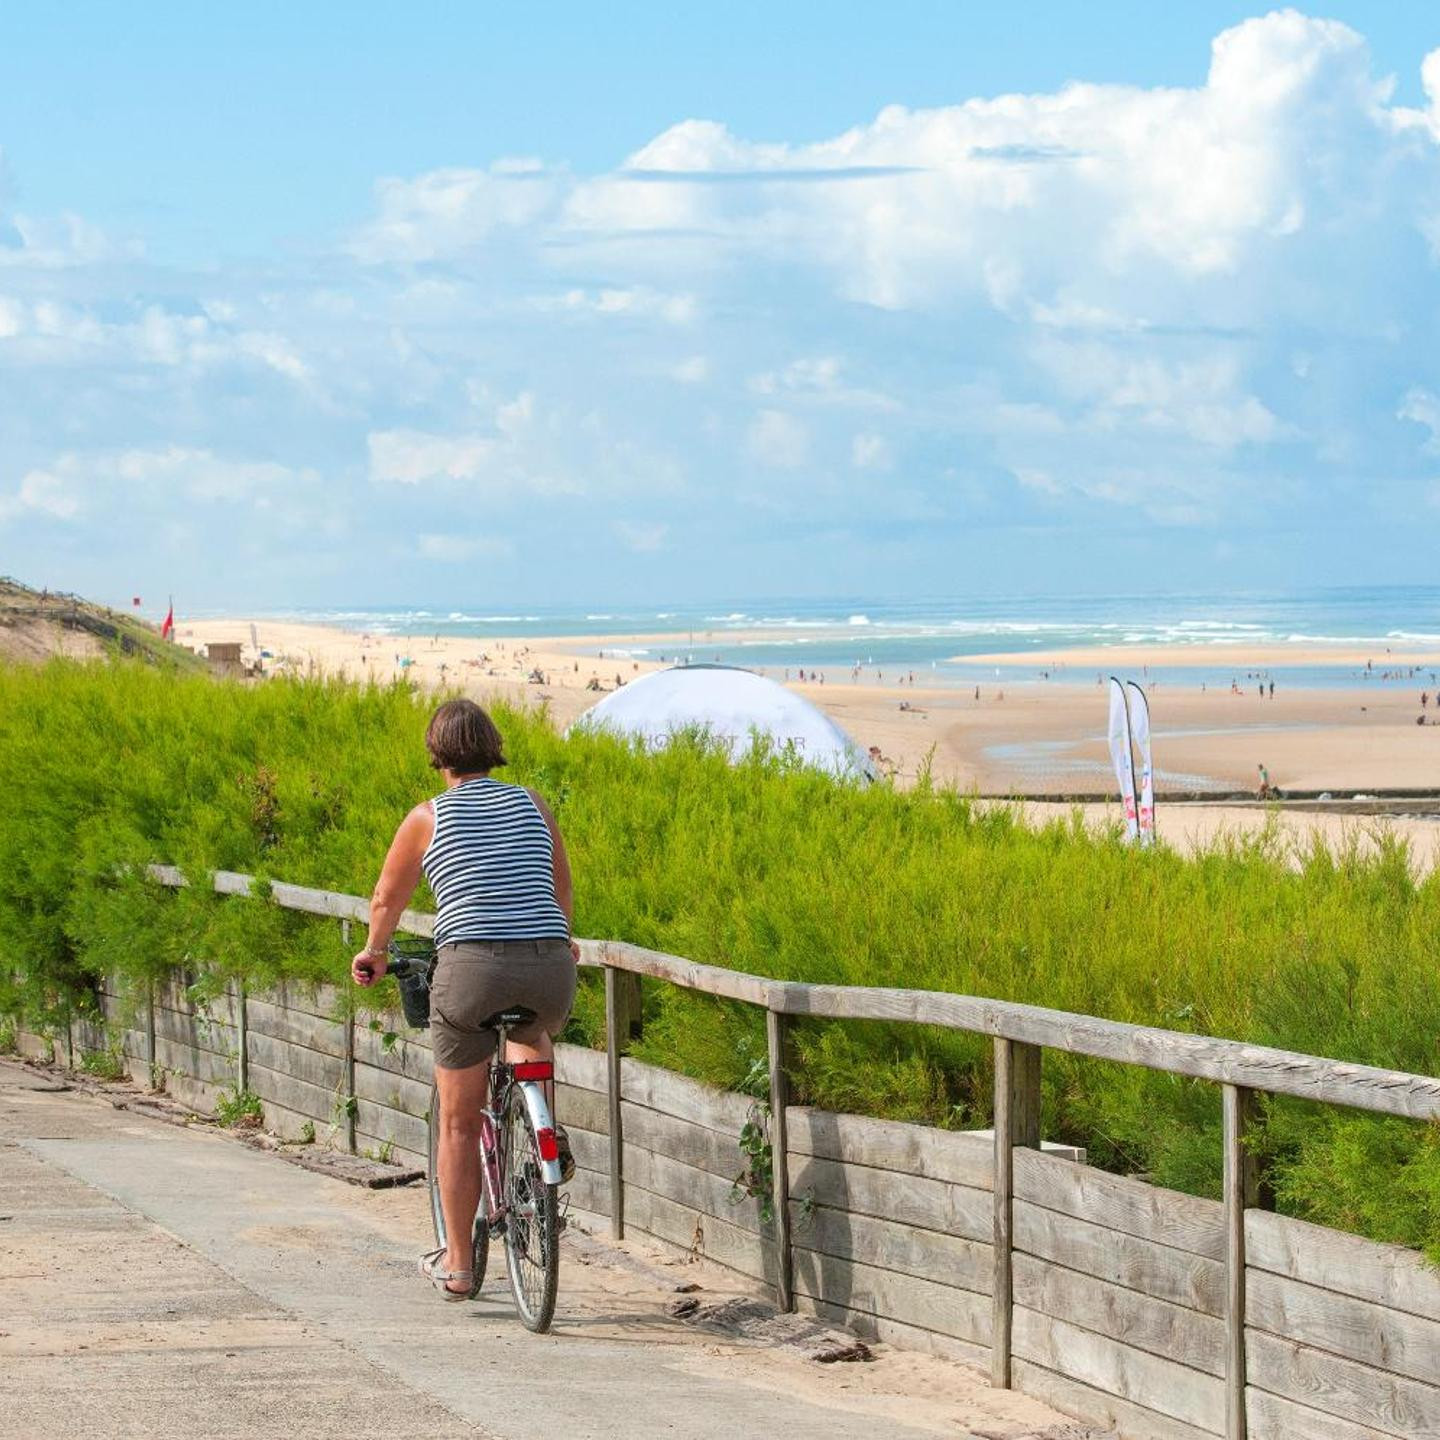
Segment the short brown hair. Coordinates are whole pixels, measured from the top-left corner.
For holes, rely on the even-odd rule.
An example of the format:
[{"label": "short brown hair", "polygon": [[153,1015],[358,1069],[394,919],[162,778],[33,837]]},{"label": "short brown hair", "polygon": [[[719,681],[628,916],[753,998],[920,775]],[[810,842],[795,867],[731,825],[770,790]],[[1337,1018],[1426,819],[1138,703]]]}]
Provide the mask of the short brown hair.
[{"label": "short brown hair", "polygon": [[427,728],[425,740],[433,768],[449,770],[459,774],[488,771],[506,764],[500,732],[484,709],[470,699],[458,699],[444,702],[433,714]]}]

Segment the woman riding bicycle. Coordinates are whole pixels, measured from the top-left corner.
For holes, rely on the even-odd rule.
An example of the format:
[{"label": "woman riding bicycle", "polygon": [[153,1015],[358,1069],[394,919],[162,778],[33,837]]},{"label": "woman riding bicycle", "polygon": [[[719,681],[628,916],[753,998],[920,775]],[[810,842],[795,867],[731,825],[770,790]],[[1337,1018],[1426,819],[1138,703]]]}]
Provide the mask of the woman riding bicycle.
[{"label": "woman riding bicycle", "polygon": [[[535,791],[493,779],[489,772],[506,763],[500,734],[487,713],[470,699],[442,703],[430,720],[425,737],[432,767],[442,772],[447,789],[411,810],[396,832],[372,897],[367,945],[352,961],[352,977],[365,987],[387,971],[386,948],[423,872],[437,900],[434,940],[438,951],[429,1009],[441,1122],[437,1168],[448,1247],[423,1257],[420,1269],[447,1298],[464,1299],[471,1289],[470,1236],[481,1194],[480,1130],[496,1033],[482,1024],[499,1011],[522,1006],[536,1013],[534,1022],[509,1029],[510,1059],[550,1059],[573,1002],[578,948],[570,939],[573,902],[571,875],[563,840],[547,805]],[[572,1165],[561,1131],[562,1163],[567,1171]]]}]

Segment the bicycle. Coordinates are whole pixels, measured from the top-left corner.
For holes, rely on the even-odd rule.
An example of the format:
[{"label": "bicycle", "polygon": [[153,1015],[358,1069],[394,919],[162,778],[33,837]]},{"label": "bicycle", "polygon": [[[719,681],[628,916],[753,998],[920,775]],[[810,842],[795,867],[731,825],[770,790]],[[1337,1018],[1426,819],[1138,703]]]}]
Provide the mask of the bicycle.
[{"label": "bicycle", "polygon": [[[485,1276],[491,1237],[503,1239],[510,1286],[522,1324],[535,1333],[544,1333],[552,1324],[558,1287],[560,1219],[558,1191],[562,1176],[558,1142],[544,1086],[553,1079],[553,1061],[505,1061],[507,1030],[534,1021],[536,1012],[520,1006],[488,1017],[481,1028],[495,1030],[498,1044],[490,1068],[489,1100],[480,1117],[482,1197],[472,1231],[472,1299],[478,1295]],[[435,949],[426,941],[400,940],[388,946],[388,972],[397,978],[408,1023],[417,1028],[429,1028],[429,984],[435,962]],[[432,1083],[429,1118],[429,1193],[436,1244],[442,1248],[448,1244],[437,1174],[440,1116],[439,1089]]]}]

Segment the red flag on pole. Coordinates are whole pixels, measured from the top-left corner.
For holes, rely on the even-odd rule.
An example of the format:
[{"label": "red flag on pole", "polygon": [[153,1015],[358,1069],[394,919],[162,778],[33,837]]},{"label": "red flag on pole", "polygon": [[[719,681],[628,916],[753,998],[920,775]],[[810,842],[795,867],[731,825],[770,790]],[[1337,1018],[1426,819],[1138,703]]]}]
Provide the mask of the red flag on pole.
[{"label": "red flag on pole", "polygon": [[162,639],[170,638],[173,634],[175,626],[174,622],[173,599],[161,628],[161,635]]}]

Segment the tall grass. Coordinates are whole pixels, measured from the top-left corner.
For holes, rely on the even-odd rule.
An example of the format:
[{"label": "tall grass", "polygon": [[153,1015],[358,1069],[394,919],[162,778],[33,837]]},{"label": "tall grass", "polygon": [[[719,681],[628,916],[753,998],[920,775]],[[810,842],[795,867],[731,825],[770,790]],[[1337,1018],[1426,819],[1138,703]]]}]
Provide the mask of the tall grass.
[{"label": "tall grass", "polygon": [[[1440,1069],[1440,880],[1417,881],[1400,844],[1334,854],[1317,845],[1293,863],[1273,834],[1185,858],[1164,848],[1142,855],[1073,821],[1032,829],[1006,808],[980,808],[952,790],[857,789],[760,753],[736,767],[697,740],[648,757],[609,737],[561,738],[543,718],[495,707],[511,762],[507,777],[539,787],[554,805],[575,862],[578,930],[777,977],[928,988],[994,996],[1432,1074]],[[131,667],[54,663],[42,670],[0,668],[0,932],[11,976],[0,966],[0,1011],[51,1022],[104,971],[140,978],[182,962],[214,984],[233,974],[341,979],[346,962],[335,925],[192,888],[167,892],[143,877],[143,862],[169,859],[197,877],[216,867],[367,894],[399,817],[437,785],[419,743],[430,704],[406,688],[285,680],[245,689]],[[1269,1104],[1260,1138],[1281,1209],[1440,1252],[1440,1129],[1289,1101]],[[1219,1111],[1213,1086],[1050,1053],[1044,1066],[1046,1134],[1087,1145],[1096,1162],[1201,1194],[1219,1193]],[[962,1127],[989,1122],[988,1045],[975,1037],[915,1026],[806,1023],[798,1031],[801,1096],[819,1105]],[[763,1018],[755,1011],[656,985],[648,987],[644,1057],[733,1087],[747,1084],[764,1052]],[[594,988],[582,988],[575,1037],[600,1042],[601,1018]]]}]

